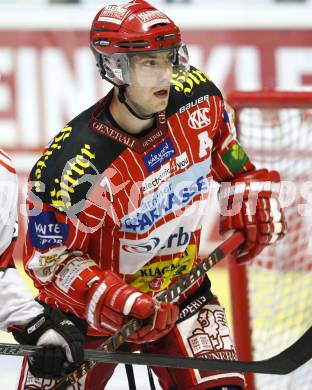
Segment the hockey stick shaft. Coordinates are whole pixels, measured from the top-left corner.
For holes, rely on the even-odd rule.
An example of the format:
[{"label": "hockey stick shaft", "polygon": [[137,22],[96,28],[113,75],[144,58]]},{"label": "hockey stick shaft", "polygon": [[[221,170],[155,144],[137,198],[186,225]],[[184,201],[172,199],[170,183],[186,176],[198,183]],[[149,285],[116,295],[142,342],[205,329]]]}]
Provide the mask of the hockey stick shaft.
[{"label": "hockey stick shaft", "polygon": [[[105,352],[97,350],[85,350],[85,358],[98,362],[102,362],[115,364],[119,363],[141,365],[147,365],[174,368],[188,368],[205,370],[234,371],[281,375],[288,374],[307,362],[312,358],[312,327],[310,327],[295,343],[277,355],[265,360],[248,362],[244,361],[219,360],[213,359],[193,358],[163,355],[110,352]],[[10,344],[0,344],[0,354],[18,356],[33,355],[37,349],[42,347]]]},{"label": "hockey stick shaft", "polygon": [[[242,232],[236,232],[217,247],[209,256],[205,258],[191,270],[189,274],[184,275],[176,282],[165,291],[157,295],[157,300],[162,301],[173,302],[177,300],[181,294],[198,281],[210,269],[222,260],[228,254],[232,252],[240,246],[245,240],[245,238]],[[130,336],[142,327],[143,321],[136,319],[131,319],[117,332],[108,338],[98,349],[107,352],[115,351],[118,347],[126,341],[129,336]],[[65,379],[52,388],[61,390],[66,388],[65,384],[75,384],[83,376],[95,366],[97,362],[91,361],[82,364],[79,368],[72,373]]]}]

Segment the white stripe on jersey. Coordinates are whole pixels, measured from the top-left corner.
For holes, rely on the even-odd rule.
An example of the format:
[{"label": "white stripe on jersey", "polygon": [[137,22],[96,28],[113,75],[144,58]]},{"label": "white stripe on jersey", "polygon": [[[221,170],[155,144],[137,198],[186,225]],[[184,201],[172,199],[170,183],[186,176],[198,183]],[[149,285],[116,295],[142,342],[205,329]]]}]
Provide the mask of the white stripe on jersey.
[{"label": "white stripe on jersey", "polygon": [[15,171],[11,158],[1,149],[0,150],[0,162],[3,162],[4,164],[5,165],[1,164],[2,167],[4,167],[4,165],[8,166],[10,169]]},{"label": "white stripe on jersey", "polygon": [[0,156],[6,160],[4,161],[8,161],[6,162],[10,164],[12,163],[12,161],[8,154],[6,153],[5,152],[3,149],[0,149]]}]

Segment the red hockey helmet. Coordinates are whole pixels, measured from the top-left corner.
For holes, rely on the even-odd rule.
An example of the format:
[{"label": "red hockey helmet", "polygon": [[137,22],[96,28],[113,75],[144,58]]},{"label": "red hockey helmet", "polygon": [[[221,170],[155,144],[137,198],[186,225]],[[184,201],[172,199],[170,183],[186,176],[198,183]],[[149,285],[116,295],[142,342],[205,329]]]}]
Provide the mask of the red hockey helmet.
[{"label": "red hockey helmet", "polygon": [[90,45],[93,52],[102,77],[118,86],[127,84],[131,84],[130,73],[130,56],[146,52],[157,52],[167,50],[172,50],[172,57],[173,71],[188,71],[189,67],[188,55],[186,47],[181,41],[180,30],[171,19],[144,0],[135,0],[122,5],[109,5],[100,10],[95,17],[92,24],[90,35]]}]

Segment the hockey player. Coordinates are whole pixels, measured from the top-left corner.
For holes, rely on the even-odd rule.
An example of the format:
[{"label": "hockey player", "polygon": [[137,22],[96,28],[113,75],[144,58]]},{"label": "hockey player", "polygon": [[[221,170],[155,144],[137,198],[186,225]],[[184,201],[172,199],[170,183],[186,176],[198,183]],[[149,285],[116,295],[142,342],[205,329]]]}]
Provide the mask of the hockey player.
[{"label": "hockey player", "polygon": [[[26,270],[39,290],[38,299],[71,315],[72,320],[86,329],[86,347],[94,348],[126,322],[128,316],[147,320],[144,326],[128,339],[128,348],[140,348],[146,352],[172,355],[236,359],[235,352],[223,309],[212,292],[208,277],[202,278],[184,294],[177,303],[155,303],[154,296],[168,287],[200,261],[198,254],[204,207],[208,199],[211,180],[228,183],[221,186],[221,233],[234,229],[245,231],[246,241],[238,256],[238,262],[248,261],[284,235],[284,218],[277,199],[278,172],[256,169],[237,141],[220,92],[202,71],[188,65],[188,56],[177,26],[167,16],[144,1],[138,0],[122,5],[109,5],[99,11],[92,24],[90,42],[101,76],[115,86],[104,98],[69,122],[53,140],[31,172],[32,191],[29,196],[30,214],[24,261]],[[237,372],[222,373],[193,370],[153,368],[163,389],[244,389],[244,376]],[[99,390],[104,388],[114,370],[114,365],[99,364],[86,377],[81,386],[85,389]],[[234,192],[239,195],[241,204],[236,213],[228,212],[239,204]],[[29,373],[26,382],[31,380]]]},{"label": "hockey player", "polygon": [[23,344],[45,346],[31,358],[31,370],[34,375],[41,377],[59,377],[63,375],[69,363],[81,363],[83,359],[83,338],[80,332],[58,309],[42,305],[34,300],[30,291],[16,269],[12,260],[12,253],[18,232],[17,213],[17,199],[18,193],[16,172],[8,155],[0,148],[0,268],[0,330],[5,331],[13,331],[15,338]]}]

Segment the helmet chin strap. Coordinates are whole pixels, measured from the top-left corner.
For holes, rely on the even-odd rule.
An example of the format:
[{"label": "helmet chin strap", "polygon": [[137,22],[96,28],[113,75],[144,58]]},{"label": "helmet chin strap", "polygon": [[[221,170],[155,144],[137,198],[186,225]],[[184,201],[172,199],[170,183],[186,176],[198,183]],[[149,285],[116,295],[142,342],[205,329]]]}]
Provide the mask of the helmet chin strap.
[{"label": "helmet chin strap", "polygon": [[106,75],[106,72],[104,67],[102,63],[102,65],[100,68],[101,77],[118,88],[118,98],[121,103],[125,105],[128,110],[132,115],[141,120],[146,120],[151,119],[156,116],[154,114],[147,116],[139,115],[128,103],[125,94],[126,89],[128,86],[128,84],[119,85]]},{"label": "helmet chin strap", "polygon": [[118,98],[121,103],[125,105],[129,112],[137,118],[141,120],[147,120],[152,118],[156,115],[154,114],[146,116],[140,115],[128,104],[125,94],[126,88],[129,86],[126,84],[123,85],[117,86],[118,88],[119,93],[118,94]]}]

